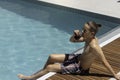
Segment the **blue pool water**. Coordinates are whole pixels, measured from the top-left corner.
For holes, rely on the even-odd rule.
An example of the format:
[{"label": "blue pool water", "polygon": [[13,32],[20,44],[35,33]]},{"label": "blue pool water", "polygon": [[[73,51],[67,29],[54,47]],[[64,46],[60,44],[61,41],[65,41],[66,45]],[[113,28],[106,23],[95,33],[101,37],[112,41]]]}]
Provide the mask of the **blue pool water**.
[{"label": "blue pool water", "polygon": [[79,14],[59,9],[43,6],[36,4],[31,3],[18,0],[0,0],[0,80],[18,80],[17,76],[15,76],[19,73],[23,73],[24,74],[29,75],[33,73],[42,68],[47,59],[49,54],[54,53],[69,53],[74,51],[78,49],[83,46],[84,43],[80,43],[76,44],[69,42],[69,39],[72,34],[74,29],[81,29],[84,23],[87,21],[93,20],[97,22],[102,24],[103,26],[97,36],[99,36],[107,32],[117,26],[118,26],[118,24],[109,22],[107,21],[97,19],[92,17]]}]

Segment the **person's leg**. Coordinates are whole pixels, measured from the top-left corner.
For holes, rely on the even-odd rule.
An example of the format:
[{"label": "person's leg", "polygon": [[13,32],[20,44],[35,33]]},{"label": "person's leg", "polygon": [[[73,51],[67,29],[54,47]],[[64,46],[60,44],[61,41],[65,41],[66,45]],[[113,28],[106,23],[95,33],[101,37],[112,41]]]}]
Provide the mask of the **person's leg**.
[{"label": "person's leg", "polygon": [[31,80],[29,79],[35,80],[40,77],[51,71],[52,72],[61,72],[61,64],[53,64],[46,66],[46,68],[37,73],[30,76],[26,76],[22,74],[18,74],[18,76],[20,79]]},{"label": "person's leg", "polygon": [[38,71],[35,73],[34,74],[34,75],[40,72],[44,69],[45,69],[47,65],[54,64],[56,62],[60,63],[64,62],[66,56],[64,55],[66,54],[50,54],[46,63],[45,64],[43,69]]},{"label": "person's leg", "polygon": [[47,65],[56,63],[59,62],[57,63],[62,63],[65,59],[65,54],[50,54],[46,63],[43,69],[45,69]]},{"label": "person's leg", "polygon": [[[39,73],[42,74],[46,73],[44,74],[48,73],[46,71],[46,67],[51,64],[54,64],[56,62],[62,63],[63,62],[65,58],[65,54],[50,54],[48,59],[43,69],[38,71],[32,75],[35,75]],[[25,76],[21,74],[19,74],[18,77],[25,77],[23,78],[27,77],[25,78],[31,78],[31,76]]]}]

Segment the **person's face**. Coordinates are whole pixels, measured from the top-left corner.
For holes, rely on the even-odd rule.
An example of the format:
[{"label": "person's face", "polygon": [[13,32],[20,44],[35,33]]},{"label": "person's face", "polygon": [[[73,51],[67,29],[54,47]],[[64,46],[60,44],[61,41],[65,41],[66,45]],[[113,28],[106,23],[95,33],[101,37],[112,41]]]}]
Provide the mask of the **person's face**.
[{"label": "person's face", "polygon": [[90,32],[90,28],[89,24],[85,23],[85,24],[82,31],[82,35],[86,41],[86,39],[88,39],[93,36],[91,30]]}]

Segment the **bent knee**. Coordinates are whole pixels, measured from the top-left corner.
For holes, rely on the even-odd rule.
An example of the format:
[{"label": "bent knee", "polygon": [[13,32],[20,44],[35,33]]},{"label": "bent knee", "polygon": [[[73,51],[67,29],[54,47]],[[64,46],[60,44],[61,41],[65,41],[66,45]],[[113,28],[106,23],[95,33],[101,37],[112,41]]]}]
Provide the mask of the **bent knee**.
[{"label": "bent knee", "polygon": [[56,60],[56,54],[51,54],[50,53],[49,58],[54,60],[55,58]]},{"label": "bent knee", "polygon": [[49,65],[45,68],[48,70],[52,69],[52,65]]},{"label": "bent knee", "polygon": [[48,65],[46,68],[47,71],[53,71],[54,69],[52,65]]},{"label": "bent knee", "polygon": [[60,65],[56,64],[51,65],[53,64],[49,65],[46,67],[46,69],[48,72],[52,71],[59,72],[61,69]]},{"label": "bent knee", "polygon": [[65,58],[65,54],[50,54],[49,57],[49,62],[54,63],[55,62],[59,62],[59,63],[63,62]]}]

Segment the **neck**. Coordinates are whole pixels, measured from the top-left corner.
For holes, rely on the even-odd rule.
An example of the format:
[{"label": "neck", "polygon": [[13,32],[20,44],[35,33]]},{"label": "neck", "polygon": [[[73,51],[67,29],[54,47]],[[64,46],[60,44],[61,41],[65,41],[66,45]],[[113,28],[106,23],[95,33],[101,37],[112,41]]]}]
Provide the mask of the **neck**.
[{"label": "neck", "polygon": [[90,37],[92,38],[88,38],[85,42],[88,44],[94,39],[96,38],[94,37]]}]

